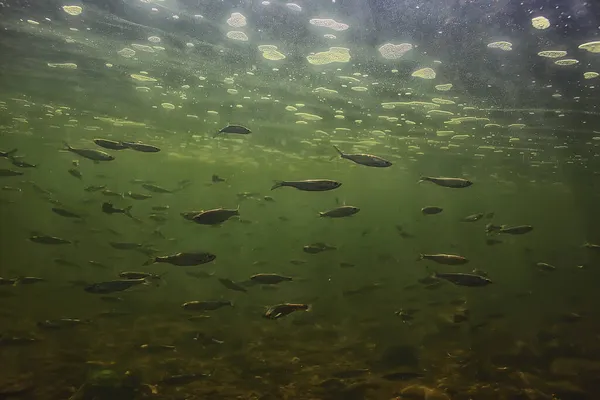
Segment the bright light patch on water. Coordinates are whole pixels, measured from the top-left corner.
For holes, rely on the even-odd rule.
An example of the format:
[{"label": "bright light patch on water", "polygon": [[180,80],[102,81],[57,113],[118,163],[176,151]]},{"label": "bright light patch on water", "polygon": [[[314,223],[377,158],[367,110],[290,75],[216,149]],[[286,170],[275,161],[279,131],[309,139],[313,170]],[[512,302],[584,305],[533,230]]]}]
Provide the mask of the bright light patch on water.
[{"label": "bright light patch on water", "polygon": [[230,31],[225,35],[230,39],[240,41],[248,41],[249,39],[247,35],[243,32],[239,31]]},{"label": "bright light patch on water", "polygon": [[351,57],[348,48],[338,47],[332,47],[326,52],[321,52],[314,54],[310,55],[306,57],[309,63],[315,65],[324,65],[336,62],[343,63],[349,62]]},{"label": "bright light patch on water", "polygon": [[128,58],[134,57],[136,53],[135,50],[134,50],[130,48],[124,48],[120,50],[116,53],[123,57]]},{"label": "bright light patch on water", "polygon": [[82,7],[78,6],[63,6],[62,8],[64,12],[65,12],[70,15],[75,16],[79,15],[81,14],[83,10]]},{"label": "bright light patch on water", "polygon": [[247,21],[245,16],[238,12],[235,12],[231,14],[231,15],[226,21],[228,25],[235,28],[239,28],[243,27],[247,25]]},{"label": "bright light patch on water", "polygon": [[444,84],[436,85],[435,88],[436,90],[441,91],[448,91],[453,88],[453,84],[449,83],[450,84]]},{"label": "bright light patch on water", "polygon": [[563,66],[574,65],[579,63],[579,61],[575,59],[561,59],[563,60],[559,60],[555,61],[555,64],[558,65]]},{"label": "bright light patch on water", "polygon": [[308,113],[295,113],[296,116],[305,120],[310,121],[317,121],[322,120],[322,116],[321,118],[320,116]]},{"label": "bright light patch on water", "polygon": [[402,57],[405,53],[409,51],[413,48],[412,44],[404,43],[396,45],[391,43],[387,43],[378,48],[380,53],[384,58],[392,60],[393,59],[398,59]]},{"label": "bright light patch on water", "polygon": [[586,50],[586,51],[594,53],[600,53],[600,41],[591,41],[593,42],[588,42],[583,44],[577,47],[580,49]]},{"label": "bright light patch on water", "polygon": [[131,74],[130,77],[138,81],[145,82],[157,82],[157,79],[156,79],[152,77],[140,74]]},{"label": "bright light patch on water", "polygon": [[315,26],[328,28],[333,30],[336,31],[343,31],[348,29],[349,25],[342,23],[336,21],[332,19],[323,19],[316,18],[309,20],[310,24]]},{"label": "bright light patch on water", "polygon": [[77,64],[73,63],[47,63],[48,67],[52,68],[69,69],[77,69]]},{"label": "bright light patch on water", "polygon": [[537,53],[539,56],[549,58],[559,58],[563,57],[567,55],[566,51],[551,50],[547,50],[545,51],[541,51]]},{"label": "bright light patch on water", "polygon": [[533,27],[537,29],[542,30],[546,29],[550,27],[550,21],[546,18],[542,16],[538,16],[540,17],[534,17],[531,21]]},{"label": "bright light patch on water", "polygon": [[499,41],[497,42],[493,42],[487,45],[488,48],[504,50],[502,51],[511,51],[512,49],[512,43],[505,41]]},{"label": "bright light patch on water", "polygon": [[596,72],[586,72],[583,75],[585,80],[586,79],[592,79],[598,77],[600,74]]},{"label": "bright light patch on water", "polygon": [[411,75],[412,77],[416,77],[424,79],[429,79],[427,80],[435,79],[436,75],[435,71],[433,69],[429,68],[423,68],[413,72]]}]

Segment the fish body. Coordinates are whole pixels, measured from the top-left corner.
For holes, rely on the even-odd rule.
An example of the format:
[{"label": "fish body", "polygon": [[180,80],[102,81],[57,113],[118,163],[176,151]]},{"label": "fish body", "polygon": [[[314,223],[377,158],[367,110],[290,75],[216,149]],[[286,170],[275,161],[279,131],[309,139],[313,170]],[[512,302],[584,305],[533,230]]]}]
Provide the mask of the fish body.
[{"label": "fish body", "polygon": [[525,234],[533,230],[533,226],[529,225],[510,226],[502,225],[501,226],[490,224],[486,224],[486,232],[489,233],[514,234],[513,235],[521,234]]},{"label": "fish body", "polygon": [[600,246],[599,244],[595,244],[587,242],[585,243],[584,243],[583,247],[594,250],[600,250]]},{"label": "fish body", "polygon": [[65,209],[56,207],[53,207],[51,210],[58,215],[68,218],[75,218],[79,219],[83,218],[80,215]]},{"label": "fish body", "polygon": [[337,248],[335,247],[322,242],[318,242],[316,243],[310,244],[303,247],[303,251],[310,254],[316,254],[324,251],[331,250],[336,250]]},{"label": "fish body", "polygon": [[113,204],[108,202],[104,202],[102,205],[102,212],[109,214],[124,214],[132,218],[131,212],[132,206],[129,206],[123,209],[116,208]]},{"label": "fish body", "polygon": [[460,178],[440,177],[421,177],[419,181],[420,182],[428,181],[440,186],[451,188],[465,188],[470,186],[474,183],[465,179]]},{"label": "fish body", "polygon": [[231,290],[243,292],[247,292],[247,290],[242,286],[241,286],[230,279],[224,278],[219,278],[219,281],[222,285]]},{"label": "fish body", "polygon": [[534,265],[537,267],[537,268],[543,271],[546,271],[551,272],[556,270],[556,267],[553,265],[547,263],[541,262],[539,262]]},{"label": "fish body", "polygon": [[338,152],[341,158],[350,160],[358,164],[371,167],[388,167],[393,164],[389,161],[377,156],[366,154],[346,154],[341,151],[338,147],[334,145],[335,150]]},{"label": "fish body", "polygon": [[421,209],[422,214],[427,215],[433,215],[441,213],[443,210],[443,208],[435,206],[428,206]]},{"label": "fish body", "polygon": [[192,218],[193,221],[199,224],[208,225],[216,225],[222,223],[226,221],[231,217],[240,215],[239,208],[235,209],[226,209],[222,208],[210,210],[205,211],[197,215]]},{"label": "fish body", "polygon": [[34,168],[38,166],[24,161],[19,158],[14,157],[10,157],[10,160],[12,164],[18,167],[23,168]]},{"label": "fish body", "polygon": [[89,293],[100,294],[106,294],[123,291],[137,285],[143,285],[148,283],[145,279],[125,279],[123,280],[115,280],[96,283],[84,287],[84,290]]},{"label": "fish body", "polygon": [[29,240],[36,243],[53,245],[64,244],[72,244],[73,242],[69,240],[63,239],[58,237],[54,237],[45,235],[34,235],[29,238]]},{"label": "fish body", "polygon": [[352,206],[341,206],[328,211],[318,213],[322,217],[338,218],[351,216],[359,212],[360,208]]},{"label": "fish body", "polygon": [[96,138],[97,139],[93,139],[94,143],[99,146],[107,149],[116,150],[123,150],[128,148],[129,147],[122,143],[124,142],[119,141],[115,141],[106,139]]},{"label": "fish body", "polygon": [[445,254],[421,254],[419,259],[424,260],[422,259],[429,260],[442,264],[449,265],[460,265],[468,263],[470,261],[464,257],[459,255]]},{"label": "fish body", "polygon": [[19,176],[25,174],[22,172],[10,169],[2,168],[0,168],[0,177],[6,177]]},{"label": "fish body", "polygon": [[142,244],[138,243],[130,242],[114,242],[110,241],[109,244],[112,247],[116,249],[123,250],[129,250],[136,249],[142,247]]},{"label": "fish body", "polygon": [[105,152],[98,150],[92,149],[72,148],[68,143],[64,142],[64,144],[67,150],[80,156],[94,161],[111,161],[115,159],[113,156]]},{"label": "fish body", "polygon": [[324,179],[317,179],[313,180],[293,181],[275,181],[275,184],[271,187],[271,191],[280,187],[293,187],[299,190],[306,191],[327,191],[339,188],[342,184],[336,181]]},{"label": "fish body", "polygon": [[22,277],[17,278],[17,284],[33,284],[42,282],[46,282],[46,279],[38,277],[26,276]]},{"label": "fish body", "polygon": [[198,252],[194,253],[188,252],[182,252],[171,255],[155,257],[154,259],[143,265],[148,265],[152,263],[166,263],[178,266],[194,266],[203,264],[208,263],[216,259],[216,255],[206,252]]},{"label": "fish body", "polygon": [[485,277],[479,275],[462,273],[437,273],[437,271],[434,275],[435,278],[440,278],[448,281],[456,285],[461,286],[468,286],[472,287],[485,286],[491,284],[492,282],[491,280]]},{"label": "fish body", "polygon": [[157,222],[161,222],[159,223],[165,222],[167,221],[167,217],[165,215],[153,213],[154,214],[151,214],[147,217]]},{"label": "fish body", "polygon": [[171,351],[176,351],[176,347],[171,345],[157,344],[144,344],[140,346],[140,349],[146,351],[156,353],[154,352]]},{"label": "fish body", "polygon": [[140,193],[136,193],[129,191],[125,194],[127,194],[127,196],[135,200],[143,200],[152,198],[152,196],[150,195]]},{"label": "fish body", "polygon": [[215,136],[222,133],[233,134],[243,134],[243,135],[252,133],[251,132],[251,130],[246,127],[239,125],[235,125],[229,124],[223,128],[219,130]]},{"label": "fish body", "polygon": [[286,281],[292,281],[293,278],[276,274],[268,273],[259,273],[261,274],[256,274],[250,277],[251,281],[261,284],[269,284],[267,285],[277,284]]},{"label": "fish body", "polygon": [[69,174],[78,179],[83,179],[83,176],[80,170],[76,168],[71,168],[68,170]]},{"label": "fish body", "polygon": [[207,301],[192,301],[182,304],[182,309],[190,311],[213,311],[223,307],[230,306],[231,308],[234,304],[230,301],[224,300],[211,300]]},{"label": "fish body", "polygon": [[286,316],[296,311],[309,311],[311,307],[307,304],[282,303],[284,304],[280,304],[268,307],[266,311],[263,316],[268,319],[272,319],[272,320],[281,318]]},{"label": "fish body", "polygon": [[167,189],[150,183],[143,183],[142,186],[145,189],[151,192],[158,193],[173,193],[173,191]]},{"label": "fish body", "polygon": [[15,153],[19,150],[17,149],[16,148],[6,152],[2,151],[0,151],[0,157],[5,158],[9,158]]},{"label": "fish body", "polygon": [[160,148],[157,147],[152,145],[146,144],[139,142],[122,142],[123,145],[130,149],[141,152],[151,153],[160,152]]},{"label": "fish body", "polygon": [[161,205],[157,206],[152,206],[152,210],[157,211],[165,211],[169,210],[170,206],[166,205]]},{"label": "fish body", "polygon": [[461,219],[461,222],[475,222],[483,218],[485,214],[481,213],[477,213],[465,217]]},{"label": "fish body", "polygon": [[227,181],[224,179],[215,174],[213,174],[211,178],[211,181],[214,183],[218,183]]},{"label": "fish body", "polygon": [[89,185],[91,186],[87,186],[84,190],[91,193],[99,191],[106,189],[106,185],[99,185],[97,186],[93,185]]},{"label": "fish body", "polygon": [[161,279],[161,275],[146,272],[128,271],[122,271],[124,272],[120,272],[118,276],[121,278],[131,280],[131,279],[135,280],[144,279],[158,280]]},{"label": "fish body", "polygon": [[108,189],[104,189],[101,193],[106,196],[111,197],[118,197],[122,198],[124,197],[123,194],[116,192],[113,191]]},{"label": "fish body", "polygon": [[0,286],[15,286],[18,280],[17,278],[4,278],[0,277]]}]

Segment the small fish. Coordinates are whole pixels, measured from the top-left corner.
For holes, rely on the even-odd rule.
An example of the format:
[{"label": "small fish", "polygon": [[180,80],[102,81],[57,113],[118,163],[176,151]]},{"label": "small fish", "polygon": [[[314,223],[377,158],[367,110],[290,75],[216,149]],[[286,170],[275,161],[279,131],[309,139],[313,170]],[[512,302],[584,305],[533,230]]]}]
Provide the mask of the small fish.
[{"label": "small fish", "polygon": [[210,377],[210,374],[199,374],[195,373],[193,374],[187,374],[173,375],[165,377],[159,381],[159,384],[166,385],[183,385],[187,384],[203,379]]},{"label": "small fish", "polygon": [[153,263],[167,263],[178,266],[194,266],[203,264],[208,263],[216,259],[216,255],[206,252],[198,252],[194,253],[188,252],[182,252],[171,255],[155,257],[155,258],[148,261],[143,265],[149,265]]},{"label": "small fish", "polygon": [[228,306],[233,307],[233,303],[231,301],[223,300],[211,300],[207,301],[192,301],[182,304],[182,309],[189,311],[213,311],[223,307]]},{"label": "small fish", "polygon": [[443,210],[443,208],[435,206],[428,206],[421,209],[421,213],[425,215],[433,215],[441,213]]},{"label": "small fish", "polygon": [[92,260],[91,260],[87,262],[89,263],[88,264],[96,268],[107,269],[108,269],[108,266],[100,262]]},{"label": "small fish", "polygon": [[18,151],[18,149],[16,148],[6,152],[2,151],[0,151],[0,157],[4,158],[8,158],[12,156],[12,155]]},{"label": "small fish", "polygon": [[36,183],[32,181],[20,181],[23,183],[29,184],[34,190],[37,193],[43,195],[48,196],[52,195],[52,192],[41,187]]},{"label": "small fish", "polygon": [[125,271],[118,273],[118,277],[125,279],[135,279],[133,280],[141,279],[154,280],[158,280],[162,279],[162,275],[159,275],[147,272]]},{"label": "small fish", "polygon": [[157,147],[152,145],[146,144],[139,142],[122,142],[122,144],[128,148],[139,152],[152,153],[160,152],[160,148]]},{"label": "small fish", "polygon": [[276,274],[270,273],[260,273],[254,275],[250,277],[250,280],[257,283],[262,284],[272,285],[287,281],[292,281],[293,278]]},{"label": "small fish", "polygon": [[327,191],[335,189],[340,187],[342,183],[336,181],[323,179],[318,179],[314,180],[294,181],[275,181],[275,184],[270,188],[273,190],[282,187],[293,187],[299,190],[306,191]]},{"label": "small fish", "polygon": [[54,245],[63,244],[72,244],[75,242],[57,237],[55,237],[44,235],[34,235],[29,238],[29,240],[35,243]]},{"label": "small fish", "polygon": [[503,225],[499,226],[491,224],[486,224],[486,233],[494,233],[511,234],[515,235],[516,234],[525,234],[532,231],[533,227],[530,225],[510,226]]},{"label": "small fish", "polygon": [[93,193],[94,192],[100,191],[106,189],[106,185],[100,185],[96,186],[94,185],[90,185],[83,189],[87,192]]},{"label": "small fish", "polygon": [[126,279],[124,280],[117,280],[95,283],[87,286],[83,289],[88,293],[101,294],[106,294],[123,291],[137,285],[146,285],[147,281],[144,279]]},{"label": "small fish", "polygon": [[158,193],[173,193],[173,191],[153,184],[147,183],[143,183],[142,186],[145,189],[151,192]]},{"label": "small fish", "polygon": [[247,290],[243,287],[236,283],[230,279],[224,278],[219,278],[219,281],[222,285],[231,290],[243,292],[247,292]]},{"label": "small fish", "polygon": [[284,303],[268,307],[266,311],[263,316],[268,319],[272,319],[272,320],[281,318],[286,316],[296,311],[310,311],[310,306],[307,304],[302,304]]},{"label": "small fish", "polygon": [[31,164],[20,159],[21,158],[11,157],[10,160],[12,164],[18,167],[23,168],[33,168],[37,167],[37,165]]},{"label": "small fish", "polygon": [[136,193],[129,191],[125,194],[127,194],[127,196],[135,200],[144,200],[152,198],[152,196],[150,195],[140,193]]},{"label": "small fish", "polygon": [[21,188],[10,186],[3,186],[2,189],[4,191],[9,191],[20,192],[22,191]]},{"label": "small fish", "polygon": [[0,177],[6,177],[19,176],[25,174],[22,172],[10,169],[0,168]]},{"label": "small fish", "polygon": [[110,189],[103,189],[101,193],[106,196],[111,197],[118,197],[122,198],[124,197],[123,194],[109,190]]},{"label": "small fish", "polygon": [[543,271],[552,272],[556,270],[556,267],[550,264],[542,262],[539,262],[534,265],[537,267],[537,268]]},{"label": "small fish", "polygon": [[79,169],[75,168],[71,168],[68,170],[69,174],[78,179],[83,179],[83,176]]},{"label": "small fish", "polygon": [[115,159],[113,156],[105,152],[93,149],[88,149],[74,148],[70,146],[67,142],[63,142],[66,150],[74,153],[85,158],[98,162],[99,161],[111,161]]},{"label": "small fish", "polygon": [[496,239],[492,238],[488,238],[487,240],[486,238],[486,245],[492,246],[494,245],[503,243],[503,241]]},{"label": "small fish", "polygon": [[491,280],[485,277],[479,275],[462,273],[437,273],[437,271],[434,275],[435,278],[440,278],[448,281],[456,285],[463,286],[468,286],[472,287],[481,286],[485,286],[491,284],[492,282]]},{"label": "small fish", "polygon": [[275,202],[275,199],[273,197],[269,196],[264,196],[263,199],[264,201],[269,202]]},{"label": "small fish", "polygon": [[461,265],[469,262],[469,260],[464,257],[458,255],[446,254],[421,254],[419,257],[419,261],[424,259],[434,261],[441,264],[450,265]]},{"label": "small fish", "polygon": [[46,282],[46,279],[38,277],[26,276],[22,277],[18,277],[16,283],[19,284],[33,284],[42,282]]},{"label": "small fish", "polygon": [[595,244],[587,242],[585,243],[584,243],[582,247],[583,247],[594,250],[600,250],[600,246],[599,244]]},{"label": "small fish", "polygon": [[205,271],[200,270],[196,270],[194,271],[186,271],[186,274],[194,278],[201,279],[205,279],[214,276],[214,272],[210,273]]},{"label": "small fish", "polygon": [[215,174],[213,174],[211,178],[212,182],[215,183],[225,182],[227,180],[223,178],[222,178]]},{"label": "small fish", "polygon": [[86,320],[75,318],[59,318],[61,319],[48,320],[42,321],[37,323],[37,326],[42,329],[59,329],[67,327],[72,327],[74,326],[90,324],[91,322],[90,320]]},{"label": "small fish", "polygon": [[162,223],[167,221],[168,220],[167,217],[161,214],[159,214],[153,213],[148,216],[148,218],[153,220],[154,221]]},{"label": "small fish", "polygon": [[97,139],[93,139],[94,143],[99,146],[107,149],[116,150],[123,150],[128,148],[129,147],[122,143],[124,142],[110,140],[106,139],[96,138]]},{"label": "small fish", "polygon": [[152,210],[157,211],[166,211],[170,209],[170,206],[168,205],[161,205],[157,206],[152,206]]},{"label": "small fish", "polygon": [[68,218],[75,218],[80,219],[83,217],[80,215],[65,209],[56,207],[53,207],[51,210],[58,215]]},{"label": "small fish", "polygon": [[215,225],[220,224],[226,221],[231,217],[241,215],[239,214],[239,205],[237,209],[226,209],[222,208],[210,210],[205,211],[197,215],[192,218],[193,221],[199,224],[208,225]]},{"label": "small fish", "polygon": [[114,248],[116,249],[123,250],[130,250],[139,248],[143,246],[143,245],[139,243],[129,242],[115,242],[109,241],[109,245]]},{"label": "small fish", "polygon": [[470,186],[474,183],[465,179],[459,178],[437,177],[421,177],[418,182],[424,182],[426,181],[434,183],[437,185],[450,188],[465,188]]},{"label": "small fish", "polygon": [[476,213],[478,214],[473,214],[465,217],[460,220],[462,222],[475,222],[483,218],[485,214],[481,213]]},{"label": "small fish", "polygon": [[346,154],[341,151],[338,147],[334,145],[334,149],[338,152],[341,158],[350,160],[358,164],[371,167],[388,167],[392,165],[391,162],[379,157],[373,155],[365,154]]},{"label": "small fish", "polygon": [[139,349],[145,351],[155,353],[165,351],[172,351],[172,352],[176,351],[176,347],[171,345],[153,344],[144,344],[139,347]]},{"label": "small fish", "polygon": [[4,278],[0,277],[0,286],[14,286],[17,282],[17,278]]},{"label": "small fish", "polygon": [[360,208],[352,206],[341,206],[328,211],[318,213],[322,217],[338,218],[351,216],[359,212]]},{"label": "small fish", "polygon": [[336,250],[337,248],[335,247],[322,242],[318,242],[316,243],[310,244],[303,247],[303,251],[310,254],[315,254],[328,250]]},{"label": "small fish", "polygon": [[305,260],[296,259],[292,259],[291,261],[290,259],[290,263],[294,265],[302,265],[307,263],[307,261]]},{"label": "small fish", "polygon": [[352,268],[356,266],[355,264],[346,262],[340,262],[339,265],[341,268]]},{"label": "small fish", "polygon": [[102,212],[109,214],[124,214],[132,218],[131,212],[132,206],[129,206],[123,209],[116,208],[113,204],[108,202],[104,202],[102,205]]},{"label": "small fish", "polygon": [[219,134],[223,133],[232,134],[250,134],[251,130],[245,127],[240,125],[236,125],[228,124],[228,125],[218,131],[215,135],[215,137]]}]

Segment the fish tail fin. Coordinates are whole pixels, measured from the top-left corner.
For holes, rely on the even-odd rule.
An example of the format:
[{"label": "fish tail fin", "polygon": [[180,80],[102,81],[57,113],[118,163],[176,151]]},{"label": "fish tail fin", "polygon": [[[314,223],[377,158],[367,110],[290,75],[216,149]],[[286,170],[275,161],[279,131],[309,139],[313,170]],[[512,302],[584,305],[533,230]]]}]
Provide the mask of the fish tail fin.
[{"label": "fish tail fin", "polygon": [[217,130],[213,135],[212,137],[215,138],[222,132],[219,130]]},{"label": "fish tail fin", "polygon": [[63,140],[63,145],[66,147],[63,149],[69,151],[73,149],[67,142]]},{"label": "fish tail fin", "polygon": [[124,210],[124,214],[132,218],[133,218],[132,213],[131,215],[131,210],[133,206],[131,205],[127,207]]},{"label": "fish tail fin", "polygon": [[273,186],[272,185],[271,190],[277,189],[278,188],[284,186],[284,181],[279,180],[275,180]]},{"label": "fish tail fin", "polygon": [[141,265],[146,266],[153,264],[157,262],[157,258],[151,258],[149,259]]},{"label": "fish tail fin", "polygon": [[334,149],[338,152],[341,157],[344,157],[344,153],[335,145],[333,145]]},{"label": "fish tail fin", "polygon": [[6,156],[10,158],[12,158],[13,154],[15,154],[18,150],[19,149],[15,148],[11,150],[6,153]]},{"label": "fish tail fin", "polygon": [[327,212],[319,212],[319,216],[321,217],[325,217],[326,213]]},{"label": "fish tail fin", "polygon": [[236,214],[234,214],[239,216],[240,214],[239,209],[240,211],[240,206],[238,203],[236,210],[235,208]]},{"label": "fish tail fin", "polygon": [[311,312],[313,310],[313,306],[309,304],[307,304],[306,307],[305,311],[307,312]]},{"label": "fish tail fin", "polygon": [[425,257],[425,255],[423,254],[419,254],[419,255],[416,261],[420,261],[424,259]]},{"label": "fish tail fin", "polygon": [[430,180],[430,178],[429,177],[421,176],[418,181],[418,183],[420,183],[425,182]]}]

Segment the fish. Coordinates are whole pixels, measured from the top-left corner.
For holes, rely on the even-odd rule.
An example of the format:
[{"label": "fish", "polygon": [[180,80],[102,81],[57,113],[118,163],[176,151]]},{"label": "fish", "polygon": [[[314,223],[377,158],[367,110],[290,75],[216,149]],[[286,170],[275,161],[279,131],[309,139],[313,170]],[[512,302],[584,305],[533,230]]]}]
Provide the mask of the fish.
[{"label": "fish", "polygon": [[105,152],[93,149],[74,148],[70,146],[67,142],[63,142],[65,146],[65,150],[69,151],[78,155],[96,162],[103,161],[111,161],[115,159],[113,156]]},{"label": "fish", "polygon": [[155,263],[167,263],[178,266],[194,266],[203,264],[211,262],[216,259],[216,255],[206,252],[181,252],[172,255],[162,256],[158,256],[148,261],[143,265],[149,265]]},{"label": "fish", "polygon": [[353,206],[341,206],[328,211],[319,212],[319,216],[323,217],[338,218],[351,216],[359,212],[360,208]]},{"label": "fish", "polygon": [[264,201],[269,202],[275,202],[275,199],[273,197],[269,196],[264,196],[263,199]]},{"label": "fish", "polygon": [[157,211],[166,211],[170,209],[170,206],[168,205],[161,205],[157,206],[152,206],[152,210]]},{"label": "fish", "polygon": [[227,180],[223,178],[222,178],[215,174],[213,174],[211,178],[211,180],[213,183],[217,183],[224,182]]},{"label": "fish", "polygon": [[462,222],[475,222],[483,218],[485,214],[481,213],[477,213],[465,217],[460,220]]},{"label": "fish", "polygon": [[29,240],[35,243],[44,244],[54,245],[65,244],[75,244],[75,242],[69,240],[51,236],[43,235],[34,235],[29,238]]},{"label": "fish", "polygon": [[83,217],[80,215],[65,209],[56,207],[53,207],[51,210],[58,215],[68,218],[75,218],[80,219]]},{"label": "fish", "polygon": [[116,249],[123,250],[127,250],[136,249],[142,247],[143,245],[139,243],[129,242],[115,242],[109,241],[109,245],[112,247]]},{"label": "fish", "polygon": [[358,164],[371,167],[388,167],[393,164],[389,161],[377,156],[366,154],[346,154],[341,151],[338,147],[334,145],[334,149],[338,152],[341,158],[350,160]]},{"label": "fish", "polygon": [[106,189],[106,185],[100,185],[94,186],[96,185],[90,185],[83,189],[87,192],[93,193],[94,192],[100,191],[104,189]]},{"label": "fish", "polygon": [[143,200],[152,198],[152,196],[150,195],[140,193],[136,193],[129,191],[125,194],[127,194],[127,196],[135,200]]},{"label": "fish", "polygon": [[444,279],[456,285],[461,286],[468,286],[473,287],[482,286],[486,286],[492,283],[492,282],[489,278],[478,275],[473,274],[461,273],[439,273],[435,272],[433,276],[436,278]]},{"label": "fish", "polygon": [[132,279],[136,280],[137,279],[156,280],[160,280],[164,274],[159,275],[157,274],[146,272],[127,271],[123,271],[117,275],[121,278],[128,279]]},{"label": "fish", "polygon": [[37,323],[37,326],[42,329],[60,329],[66,327],[72,327],[74,326],[90,324],[91,322],[90,320],[86,320],[77,318],[59,318],[61,319],[48,320],[42,321]]},{"label": "fish", "polygon": [[19,176],[24,175],[24,173],[19,171],[13,170],[12,169],[0,168],[0,177],[6,177]]},{"label": "fish", "polygon": [[39,277],[28,276],[24,276],[16,279],[16,284],[33,284],[47,281],[46,279]]},{"label": "fish", "polygon": [[273,320],[281,318],[286,316],[296,311],[310,311],[311,307],[307,304],[283,303],[284,304],[279,304],[268,307],[262,317]]},{"label": "fish", "polygon": [[106,139],[97,138],[93,139],[94,143],[99,146],[107,149],[116,150],[123,150],[128,148],[130,148],[123,143],[124,142],[118,141],[109,140],[107,139]]},{"label": "fish", "polygon": [[147,280],[143,279],[126,279],[122,280],[116,280],[94,283],[84,287],[84,291],[95,294],[106,294],[123,291],[128,289],[137,285],[146,285],[148,284]]},{"label": "fish", "polygon": [[582,247],[594,250],[600,250],[600,246],[599,244],[595,244],[587,242],[585,243],[584,243]]},{"label": "fish", "polygon": [[317,179],[313,180],[293,181],[275,181],[274,185],[270,188],[273,190],[282,187],[293,187],[299,190],[306,191],[327,191],[335,189],[340,187],[342,183],[336,181],[324,179]]},{"label": "fish", "polygon": [[111,197],[118,197],[123,198],[124,196],[123,194],[109,190],[110,189],[103,189],[101,193],[106,196]]},{"label": "fish", "polygon": [[224,278],[219,278],[219,281],[222,285],[231,290],[243,292],[247,292],[247,290],[243,287],[236,283],[230,279]]},{"label": "fish", "polygon": [[427,181],[434,183],[437,185],[450,188],[465,188],[471,186],[474,182],[461,178],[439,177],[421,177],[418,183]]},{"label": "fish", "polygon": [[486,238],[486,245],[492,246],[494,245],[503,243],[503,241],[496,239],[492,238],[488,238],[487,240]]},{"label": "fish", "polygon": [[216,225],[222,223],[226,221],[231,217],[241,215],[239,214],[239,205],[237,209],[226,209],[222,208],[204,211],[191,219],[198,224],[209,225]]},{"label": "fish", "polygon": [[108,266],[100,262],[92,260],[90,260],[89,262],[88,260],[88,264],[92,266],[97,268],[108,269]]},{"label": "fish", "polygon": [[502,225],[501,226],[490,224],[486,224],[486,233],[492,233],[511,234],[515,235],[516,234],[525,234],[533,230],[533,226],[529,225],[510,226]]},{"label": "fish", "polygon": [[142,350],[155,353],[155,352],[170,351],[176,351],[176,347],[171,345],[157,344],[142,344],[138,349]]},{"label": "fish", "polygon": [[13,154],[17,152],[18,150],[19,149],[15,148],[11,150],[6,152],[2,151],[0,151],[0,157],[5,158],[10,158]]},{"label": "fish", "polygon": [[356,266],[355,264],[346,262],[340,262],[339,265],[341,268],[352,268]]},{"label": "fish", "polygon": [[534,265],[537,267],[537,268],[543,271],[546,271],[551,272],[556,270],[556,267],[550,264],[543,262],[539,262]]},{"label": "fish", "polygon": [[271,273],[261,273],[250,276],[250,280],[257,283],[271,285],[276,284],[287,281],[292,281],[294,278]]},{"label": "fish", "polygon": [[336,250],[337,248],[335,247],[322,242],[319,242],[307,245],[303,246],[303,251],[307,253],[314,254],[315,254],[328,250]]},{"label": "fish", "polygon": [[145,189],[151,192],[158,193],[173,193],[173,191],[150,183],[143,183],[142,186]]},{"label": "fish", "polygon": [[215,137],[220,134],[222,133],[233,134],[241,134],[245,135],[251,133],[251,130],[246,127],[240,125],[228,124],[228,125],[218,131],[215,135]]},{"label": "fish", "polygon": [[470,262],[467,258],[459,255],[445,254],[420,254],[419,260],[430,260],[441,264],[450,265],[460,265]]},{"label": "fish", "polygon": [[161,214],[159,214],[153,213],[148,216],[148,218],[160,223],[165,222],[167,221],[167,217]]},{"label": "fish", "polygon": [[421,213],[425,215],[433,215],[441,213],[443,210],[443,208],[435,206],[428,206],[421,209]]},{"label": "fish", "polygon": [[22,190],[22,189],[18,187],[8,186],[3,186],[1,189],[4,191],[8,191],[21,192]]},{"label": "fish", "polygon": [[79,169],[75,168],[71,168],[68,170],[69,174],[78,179],[83,179],[83,175]]},{"label": "fish", "polygon": [[194,278],[200,279],[204,279],[212,277],[214,274],[214,272],[210,273],[205,271],[197,270],[193,271],[186,271],[186,274]]},{"label": "fish", "polygon": [[9,158],[12,164],[18,167],[23,168],[34,168],[38,166],[24,161],[19,158],[15,157],[11,157]]},{"label": "fish", "polygon": [[161,379],[158,383],[164,385],[181,385],[188,384],[202,379],[206,379],[212,375],[208,374],[192,373],[194,374],[187,374],[173,375],[167,376]]},{"label": "fish", "polygon": [[128,148],[139,152],[152,153],[160,152],[161,149],[155,146],[138,142],[122,142],[122,144]]},{"label": "fish", "polygon": [[224,307],[228,306],[233,307],[233,302],[226,300],[210,300],[206,301],[190,301],[182,304],[182,309],[189,311],[213,311],[218,309]]},{"label": "fish", "polygon": [[131,211],[132,207],[133,206],[129,206],[123,209],[116,208],[113,204],[108,202],[104,202],[102,205],[102,212],[109,214],[124,214],[131,218],[133,218],[130,211]]}]

